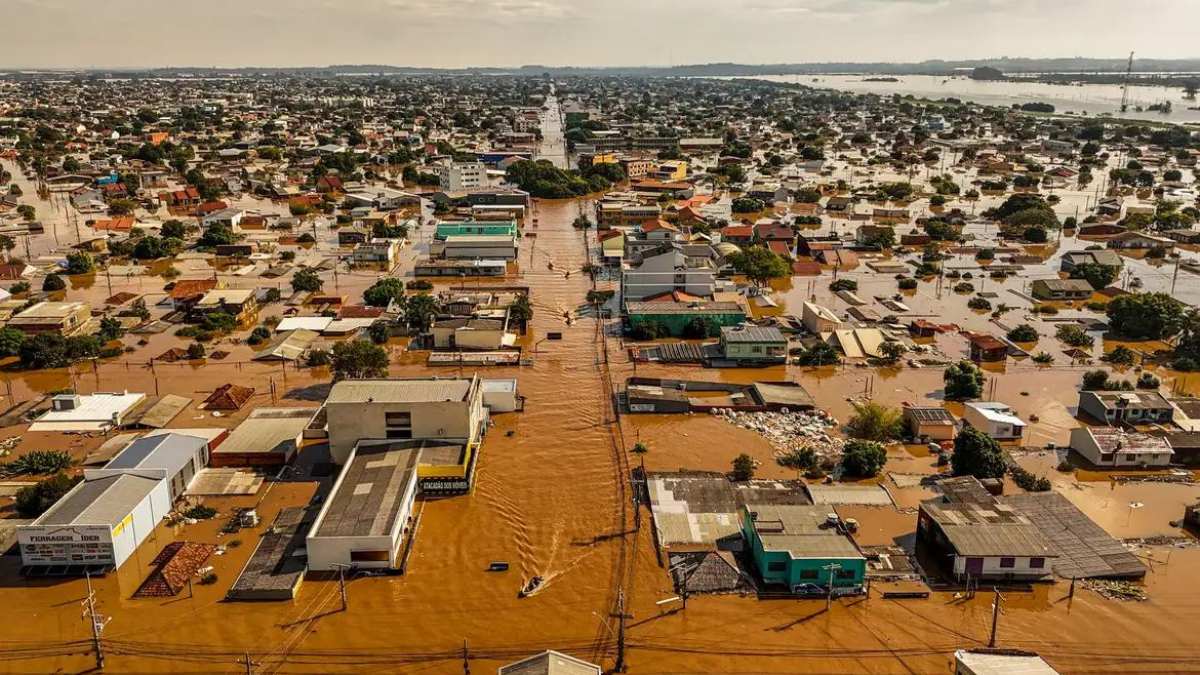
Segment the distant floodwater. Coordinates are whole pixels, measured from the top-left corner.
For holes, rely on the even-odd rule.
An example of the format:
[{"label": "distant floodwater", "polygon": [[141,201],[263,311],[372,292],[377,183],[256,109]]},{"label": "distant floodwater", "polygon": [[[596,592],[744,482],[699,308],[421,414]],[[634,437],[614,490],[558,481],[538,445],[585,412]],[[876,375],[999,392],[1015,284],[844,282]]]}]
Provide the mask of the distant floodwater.
[{"label": "distant floodwater", "polygon": [[[866,81],[872,74],[846,75],[815,75],[762,76],[730,79],[756,79],[797,84],[856,93],[912,95],[919,98],[938,99],[951,97],[980,104],[1006,107],[1020,103],[1042,102],[1054,105],[1057,113],[1095,116],[1107,114],[1121,118],[1173,122],[1200,122],[1200,110],[1188,110],[1200,106],[1200,100],[1187,100],[1181,87],[1133,86],[1130,90],[1130,109],[1121,115],[1119,109],[1122,96],[1122,86],[1097,84],[1067,85],[1013,81],[976,81],[963,76],[957,77],[898,75],[896,82]],[[1150,111],[1136,112],[1135,107],[1146,107],[1169,100],[1173,108],[1172,113],[1166,115]]]}]

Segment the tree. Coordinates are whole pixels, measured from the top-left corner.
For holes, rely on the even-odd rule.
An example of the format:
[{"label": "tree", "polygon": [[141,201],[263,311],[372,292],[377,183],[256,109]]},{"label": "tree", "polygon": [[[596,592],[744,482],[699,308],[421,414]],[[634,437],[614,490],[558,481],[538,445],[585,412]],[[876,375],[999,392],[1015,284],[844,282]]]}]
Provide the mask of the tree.
[{"label": "tree", "polygon": [[1110,364],[1118,366],[1131,366],[1135,364],[1136,360],[1136,355],[1134,351],[1123,345],[1119,345],[1109,352],[1102,358]]},{"label": "tree", "polygon": [[187,233],[187,228],[184,223],[176,219],[172,219],[165,221],[160,229],[160,236],[163,238],[173,238],[181,240],[186,239]]},{"label": "tree", "polygon": [[985,433],[967,425],[956,437],[950,463],[955,476],[973,476],[979,479],[1002,478],[1006,472],[1006,464],[999,444]]},{"label": "tree", "polygon": [[411,329],[423,333],[429,330],[437,311],[437,304],[431,295],[423,293],[409,298],[405,312],[405,321]]},{"label": "tree", "polygon": [[790,269],[786,261],[778,255],[764,247],[758,246],[753,246],[741,251],[733,253],[728,257],[728,261],[738,273],[743,274],[756,285],[762,286],[772,279],[784,277],[790,275]]},{"label": "tree", "polygon": [[776,461],[781,467],[797,471],[799,478],[799,473],[811,469],[816,465],[817,459],[815,451],[809,447],[795,448],[777,456]]},{"label": "tree", "polygon": [[798,355],[796,361],[797,365],[812,366],[818,366],[833,365],[840,362],[840,356],[837,350],[831,345],[825,342],[818,341]]},{"label": "tree", "polygon": [[896,243],[895,232],[893,228],[887,227],[883,228],[874,228],[871,232],[862,242],[863,246],[874,247],[883,250],[887,250],[893,248]]},{"label": "tree", "polygon": [[82,474],[72,477],[60,472],[42,480],[32,486],[20,489],[15,496],[15,507],[18,514],[23,518],[36,518],[44,513],[57,502],[78,483],[83,479]]},{"label": "tree", "polygon": [[94,336],[75,336],[67,338],[55,333],[40,333],[26,338],[20,346],[19,353],[22,366],[28,369],[59,368],[64,367],[77,360],[97,356],[100,349],[100,341]]},{"label": "tree", "polygon": [[296,292],[317,292],[321,290],[323,286],[323,282],[315,269],[308,267],[303,267],[294,273],[291,283],[292,288]]},{"label": "tree", "polygon": [[748,454],[742,453],[737,456],[732,462],[732,478],[737,481],[747,481],[753,478],[755,471],[755,462]]},{"label": "tree", "polygon": [[639,460],[643,474],[645,470],[644,465],[644,457],[649,451],[648,446],[641,442],[637,442],[631,449],[630,452],[639,458]]},{"label": "tree", "polygon": [[11,252],[16,246],[16,242],[14,238],[8,235],[0,235],[0,249],[3,249],[5,253],[5,260],[8,261],[11,259]]},{"label": "tree", "polygon": [[137,202],[127,199],[112,199],[109,203],[109,215],[122,216],[132,214],[137,207]]},{"label": "tree", "polygon": [[1093,346],[1094,340],[1081,326],[1073,324],[1060,324],[1057,329],[1056,334],[1057,338],[1070,346],[1080,348],[1089,348]]},{"label": "tree", "polygon": [[369,306],[386,308],[394,301],[402,306],[405,300],[404,283],[399,278],[388,277],[379,280],[363,292],[364,303]]},{"label": "tree", "polygon": [[763,201],[752,197],[738,197],[733,199],[731,207],[733,213],[756,213],[763,210],[766,206]]},{"label": "tree", "polygon": [[1109,374],[1105,371],[1100,369],[1085,372],[1081,380],[1081,391],[1104,391],[1118,388],[1119,386],[1113,386],[1115,383],[1109,379]]},{"label": "tree", "polygon": [[1031,324],[1021,324],[1015,327],[1007,333],[1007,338],[1013,342],[1034,342],[1038,340],[1039,335],[1037,330]]},{"label": "tree", "polygon": [[390,338],[391,333],[389,323],[384,320],[377,320],[369,325],[368,330],[368,335],[373,343],[380,345],[385,344]]},{"label": "tree", "polygon": [[[1175,368],[1181,370],[1196,370],[1195,364],[1200,364],[1200,311],[1193,309],[1187,313],[1182,323],[1182,328],[1178,338],[1173,356],[1176,362]],[[1180,368],[1180,365],[1193,367]]]},{"label": "tree", "polygon": [[1096,291],[1107,287],[1115,281],[1119,274],[1119,269],[1112,266],[1103,265],[1096,263],[1085,263],[1075,266],[1071,273],[1071,278],[1077,278],[1086,280]]},{"label": "tree", "polygon": [[982,395],[985,378],[983,372],[973,362],[963,360],[950,366],[944,373],[944,395],[947,400],[965,400],[977,398]]},{"label": "tree", "polygon": [[331,358],[334,380],[371,378],[387,376],[388,360],[386,350],[366,340],[354,340],[334,344]]},{"label": "tree", "polygon": [[1118,335],[1132,339],[1158,340],[1173,336],[1183,327],[1186,317],[1183,304],[1171,296],[1164,293],[1143,293],[1118,296],[1108,303],[1106,310],[1112,331]]},{"label": "tree", "polygon": [[887,459],[886,449],[881,443],[873,441],[856,439],[849,442],[844,446],[841,465],[845,476],[865,478],[875,476],[886,463]]},{"label": "tree", "polygon": [[853,403],[854,414],[847,423],[846,431],[850,437],[872,441],[888,441],[900,438],[903,432],[904,426],[902,413],[898,409],[892,408],[873,402],[868,402],[863,404]]},{"label": "tree", "polygon": [[101,341],[106,343],[119,338],[126,332],[120,321],[115,318],[109,317],[105,317],[101,319],[97,335]]},{"label": "tree", "polygon": [[51,273],[46,276],[43,282],[42,290],[48,292],[60,291],[66,289],[66,283],[58,274]]},{"label": "tree", "polygon": [[95,268],[95,264],[91,255],[86,252],[81,251],[69,253],[66,257],[67,266],[66,270],[69,275],[80,275],[92,272]]},{"label": "tree", "polygon": [[203,344],[198,342],[192,342],[187,349],[187,358],[193,360],[197,360],[205,358],[206,354],[206,350]]},{"label": "tree", "polygon": [[509,307],[509,316],[511,320],[522,325],[526,324],[533,319],[533,309],[527,294],[520,294]]},{"label": "tree", "polygon": [[174,238],[162,238],[150,235],[139,238],[132,251],[133,257],[142,260],[151,260],[176,255],[182,248],[182,240]]},{"label": "tree", "polygon": [[907,348],[901,343],[897,341],[886,341],[880,347],[883,361],[889,364],[896,364],[903,356],[907,352]]},{"label": "tree", "polygon": [[234,244],[237,240],[237,236],[227,224],[223,223],[214,223],[205,229],[198,242],[200,246],[212,248],[216,246]]},{"label": "tree", "polygon": [[26,338],[26,334],[16,328],[4,327],[0,329],[0,357],[9,357],[19,354],[21,346],[24,342]]}]

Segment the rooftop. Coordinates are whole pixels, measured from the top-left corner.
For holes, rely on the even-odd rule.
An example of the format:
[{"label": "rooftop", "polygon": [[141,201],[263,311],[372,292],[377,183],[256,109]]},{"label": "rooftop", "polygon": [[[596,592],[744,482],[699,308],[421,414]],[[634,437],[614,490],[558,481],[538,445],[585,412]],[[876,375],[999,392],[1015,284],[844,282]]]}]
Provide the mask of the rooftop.
[{"label": "rooftop", "polygon": [[1152,454],[1171,453],[1171,447],[1167,439],[1161,436],[1153,436],[1141,433],[1128,433],[1121,429],[1113,427],[1086,427],[1101,452],[1109,453],[1119,451],[1124,454],[1148,453]]},{"label": "rooftop", "polygon": [[787,342],[787,339],[777,327],[763,327],[752,325],[740,325],[738,326],[727,326],[721,328],[721,339],[726,342],[741,343]]},{"label": "rooftop", "polygon": [[341,474],[325,508],[314,525],[310,536],[323,537],[366,536],[386,536],[392,531],[394,522],[402,508],[407,483],[415,477],[421,450],[404,443],[385,443],[358,444]]},{"label": "rooftop", "polygon": [[474,378],[467,379],[457,378],[416,378],[412,379],[379,379],[345,380],[336,383],[332,388],[327,399],[327,403],[356,403],[371,402],[394,403],[415,403],[465,401],[475,382]]},{"label": "rooftop", "polygon": [[829,507],[804,505],[782,505],[746,504],[744,508],[751,514],[755,530],[761,540],[765,550],[788,552],[794,559],[809,558],[862,558],[862,554],[850,539],[835,527],[828,524]]},{"label": "rooftop", "polygon": [[103,467],[106,469],[165,469],[171,477],[192,460],[208,441],[200,437],[176,433],[168,433],[160,435],[140,438],[132,442]]},{"label": "rooftop", "polygon": [[89,478],[78,484],[51,508],[34,522],[34,526],[57,525],[105,525],[111,527],[117,526],[159,483],[161,478],[144,476],[128,473],[121,473]]},{"label": "rooftop", "polygon": [[316,408],[259,408],[254,410],[248,418],[231,431],[228,437],[213,450],[213,455],[226,454],[253,454],[276,453],[290,454],[296,450],[298,439],[315,414]]}]

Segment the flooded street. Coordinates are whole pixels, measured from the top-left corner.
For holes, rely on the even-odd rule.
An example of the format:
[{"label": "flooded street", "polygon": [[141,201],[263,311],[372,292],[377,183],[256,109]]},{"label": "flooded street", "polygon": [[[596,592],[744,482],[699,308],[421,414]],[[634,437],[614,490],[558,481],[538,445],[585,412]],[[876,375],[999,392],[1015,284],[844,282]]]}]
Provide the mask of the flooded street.
[{"label": "flooded street", "polygon": [[[614,417],[611,395],[635,370],[613,328],[580,311],[591,280],[577,271],[588,261],[584,232],[570,227],[584,202],[539,202],[536,227],[521,241],[522,282],[532,286],[535,320],[524,342],[533,354],[532,367],[489,369],[486,376],[518,377],[526,412],[496,416],[483,448],[475,491],[468,496],[424,502],[407,575],[355,578],[348,583],[349,609],[341,612],[336,581],[307,579],[294,603],[223,603],[224,593],[254,548],[255,533],[218,537],[218,520],[160,529],[118,573],[93,582],[100,612],[112,618],[104,633],[110,672],[243,672],[247,653],[257,672],[460,672],[464,643],[476,673],[545,648],[560,649],[611,667],[616,651],[616,605],[625,598],[629,672],[789,672],[858,673],[945,672],[951,651],[987,642],[991,593],[967,601],[936,592],[927,600],[883,600],[877,595],[838,602],[827,614],[821,601],[764,601],[738,596],[693,597],[685,610],[654,604],[674,595],[668,574],[656,558],[648,513],[636,517],[628,490],[626,449],[639,439],[652,449],[645,459],[648,470],[727,469],[732,458],[745,451],[760,461],[762,476],[795,477],[773,463],[769,446],[756,435],[705,415]],[[1200,668],[1190,657],[1190,629],[1200,618],[1200,593],[1190,569],[1200,562],[1200,549],[1146,549],[1153,562],[1147,603],[1115,603],[1082,589],[1068,602],[1066,582],[1005,594],[1000,645],[1038,651],[1063,672],[1115,672],[1133,669],[1177,672]],[[215,362],[200,366],[139,367],[120,365],[15,376],[12,385],[22,395],[64,387],[74,378],[82,392],[124,387],[190,396],[231,380],[257,388],[256,402],[265,406],[271,380],[281,389],[280,405],[306,405],[305,389],[328,382],[327,371]],[[88,629],[77,604],[87,594],[84,580],[41,582],[36,594],[17,575],[17,560],[7,559],[0,580],[0,603],[22,607],[22,621],[9,623],[0,641],[7,653],[29,655],[77,644],[77,656],[6,662],[8,672],[83,672],[92,666]],[[851,410],[846,398],[868,393],[888,404],[937,400],[941,370],[800,369],[710,370],[640,365],[637,375],[731,380],[792,379],[803,383],[821,406],[843,421]],[[219,581],[167,600],[130,600],[156,550],[175,538],[227,544],[226,554],[210,559]],[[1063,440],[1070,424],[1044,409],[1074,404],[1077,369],[1041,374],[1032,387],[1023,367],[995,374],[997,399],[1013,402],[1021,414],[1041,413],[1035,439]],[[234,507],[256,503],[265,524],[283,507],[304,504],[317,488],[315,482],[279,482],[257,497],[208,499],[226,515]],[[864,510],[864,544],[887,543],[915,528],[914,499],[899,490],[896,502],[910,513],[873,517]],[[392,375],[428,373],[419,359],[392,345]],[[931,457],[898,456],[889,469],[916,474],[934,472]],[[227,426],[237,421],[187,409],[176,425]],[[517,599],[523,581],[536,573],[547,580],[543,589],[531,598]],[[1136,655],[1112,642],[1111,634],[1139,642]],[[493,559],[513,563],[505,574],[484,571]],[[923,284],[916,308],[938,302]],[[794,288],[785,295],[789,306],[805,291]],[[542,341],[549,331],[562,332],[562,340]],[[1114,522],[1126,515],[1114,499]],[[1152,515],[1161,530],[1166,513]],[[100,441],[81,437],[81,447]]]}]

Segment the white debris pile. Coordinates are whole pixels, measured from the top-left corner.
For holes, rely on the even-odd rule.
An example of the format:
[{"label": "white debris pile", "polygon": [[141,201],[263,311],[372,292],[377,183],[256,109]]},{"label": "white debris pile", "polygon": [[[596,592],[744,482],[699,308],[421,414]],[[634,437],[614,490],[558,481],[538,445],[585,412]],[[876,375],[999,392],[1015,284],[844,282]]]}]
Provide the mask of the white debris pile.
[{"label": "white debris pile", "polygon": [[812,448],[819,458],[836,457],[841,455],[844,443],[843,439],[829,432],[838,426],[838,421],[820,409],[809,412],[790,412],[786,408],[778,412],[746,412],[722,408],[713,410],[712,414],[719,416],[736,426],[756,432],[778,450],[784,452],[806,448]]}]

